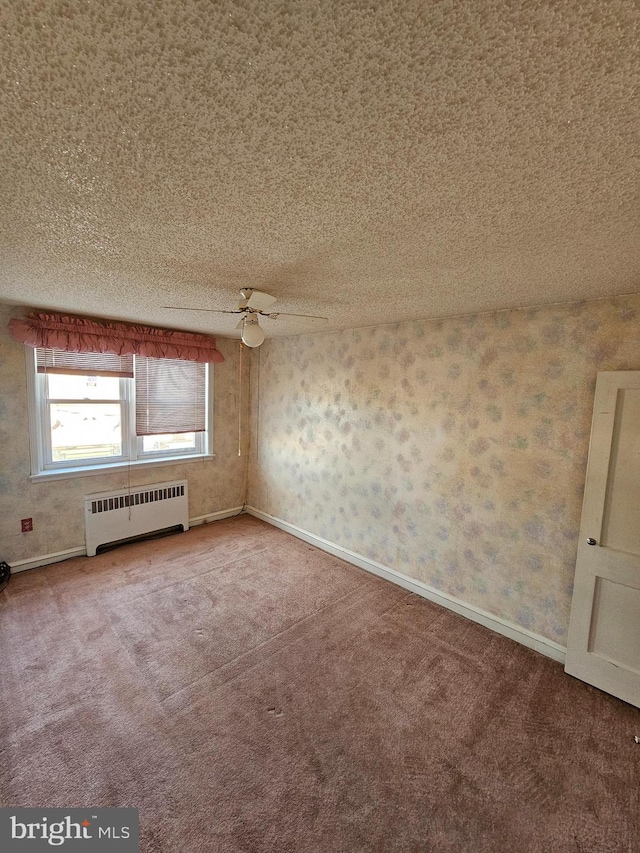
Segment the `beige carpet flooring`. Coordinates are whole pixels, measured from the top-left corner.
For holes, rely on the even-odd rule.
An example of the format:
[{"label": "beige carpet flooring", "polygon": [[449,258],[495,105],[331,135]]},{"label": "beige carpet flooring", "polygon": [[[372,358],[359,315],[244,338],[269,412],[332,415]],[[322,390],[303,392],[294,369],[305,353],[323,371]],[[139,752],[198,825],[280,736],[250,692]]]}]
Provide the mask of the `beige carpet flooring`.
[{"label": "beige carpet flooring", "polygon": [[560,665],[395,586],[335,559],[247,515],[168,538],[126,546],[93,558],[80,558],[16,575],[0,598],[1,678],[1,792],[4,803],[16,806],[134,806],[140,809],[142,852],[182,853],[406,851],[446,853],[639,853],[640,841],[640,717],[639,711],[565,675]]}]

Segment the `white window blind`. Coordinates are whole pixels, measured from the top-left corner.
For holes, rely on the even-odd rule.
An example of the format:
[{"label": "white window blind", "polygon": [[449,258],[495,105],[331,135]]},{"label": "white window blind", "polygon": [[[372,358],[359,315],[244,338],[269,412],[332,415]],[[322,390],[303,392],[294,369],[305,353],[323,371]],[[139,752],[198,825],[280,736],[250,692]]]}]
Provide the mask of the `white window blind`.
[{"label": "white window blind", "polygon": [[36,348],[36,363],[38,373],[53,373],[77,375],[95,375],[125,377],[131,378],[134,376],[133,355],[119,355],[111,353],[83,353],[69,352],[52,348]]},{"label": "white window blind", "polygon": [[206,427],[206,365],[202,363],[179,360],[135,357],[136,435],[141,436],[195,432],[203,432]]}]

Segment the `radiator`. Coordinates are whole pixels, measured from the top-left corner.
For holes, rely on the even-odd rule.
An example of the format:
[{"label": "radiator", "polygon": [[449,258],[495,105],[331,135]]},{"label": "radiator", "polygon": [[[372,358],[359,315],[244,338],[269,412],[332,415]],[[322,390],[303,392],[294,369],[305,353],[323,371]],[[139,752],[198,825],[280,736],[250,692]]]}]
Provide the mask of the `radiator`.
[{"label": "radiator", "polygon": [[94,556],[99,546],[157,531],[179,526],[185,530],[189,529],[188,502],[188,484],[186,480],[153,484],[124,490],[94,494],[85,496],[85,531],[87,555]]}]

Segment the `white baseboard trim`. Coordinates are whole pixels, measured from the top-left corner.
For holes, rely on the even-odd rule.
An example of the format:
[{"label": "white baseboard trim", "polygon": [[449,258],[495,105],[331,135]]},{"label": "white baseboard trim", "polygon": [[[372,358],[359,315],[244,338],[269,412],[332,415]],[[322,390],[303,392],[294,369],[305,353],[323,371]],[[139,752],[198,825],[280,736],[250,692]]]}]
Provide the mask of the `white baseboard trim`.
[{"label": "white baseboard trim", "polygon": [[358,567],[377,575],[511,639],[552,659],[564,664],[566,652],[566,647],[504,619],[463,601],[374,561],[331,542],[251,506],[245,506],[245,512],[263,520],[313,545]]},{"label": "white baseboard trim", "polygon": [[[35,568],[41,567],[75,557],[82,556],[86,556],[86,548],[83,546],[43,555],[30,559],[17,561],[11,564],[11,570],[13,574]],[[189,528],[193,527],[240,514],[243,509],[242,505],[233,508],[199,516],[189,519]]]},{"label": "white baseboard trim", "polygon": [[233,508],[203,515],[195,517],[189,519],[189,526],[192,527],[231,517],[242,513],[244,508],[242,505]]},{"label": "white baseboard trim", "polygon": [[47,554],[27,560],[17,561],[11,564],[11,570],[12,574],[31,569],[51,564],[75,557],[80,556],[86,556],[86,548],[84,546]]}]

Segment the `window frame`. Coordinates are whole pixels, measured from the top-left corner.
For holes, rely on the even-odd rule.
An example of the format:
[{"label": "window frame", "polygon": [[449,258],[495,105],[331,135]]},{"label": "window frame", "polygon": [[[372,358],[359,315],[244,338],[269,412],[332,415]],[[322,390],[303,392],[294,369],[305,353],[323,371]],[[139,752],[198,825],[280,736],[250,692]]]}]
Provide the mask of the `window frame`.
[{"label": "window frame", "polygon": [[89,404],[119,403],[122,409],[122,454],[117,457],[100,457],[60,462],[52,461],[49,409],[51,403],[57,400],[46,395],[47,375],[36,371],[36,349],[25,345],[31,469],[30,480],[65,478],[106,473],[118,469],[142,466],[159,466],[213,458],[213,371],[210,364],[206,364],[206,378],[205,433],[196,433],[196,449],[161,451],[143,451],[143,436],[137,436],[135,430],[135,379],[120,377],[120,399],[107,401],[95,400],[82,400],[77,402]]}]

